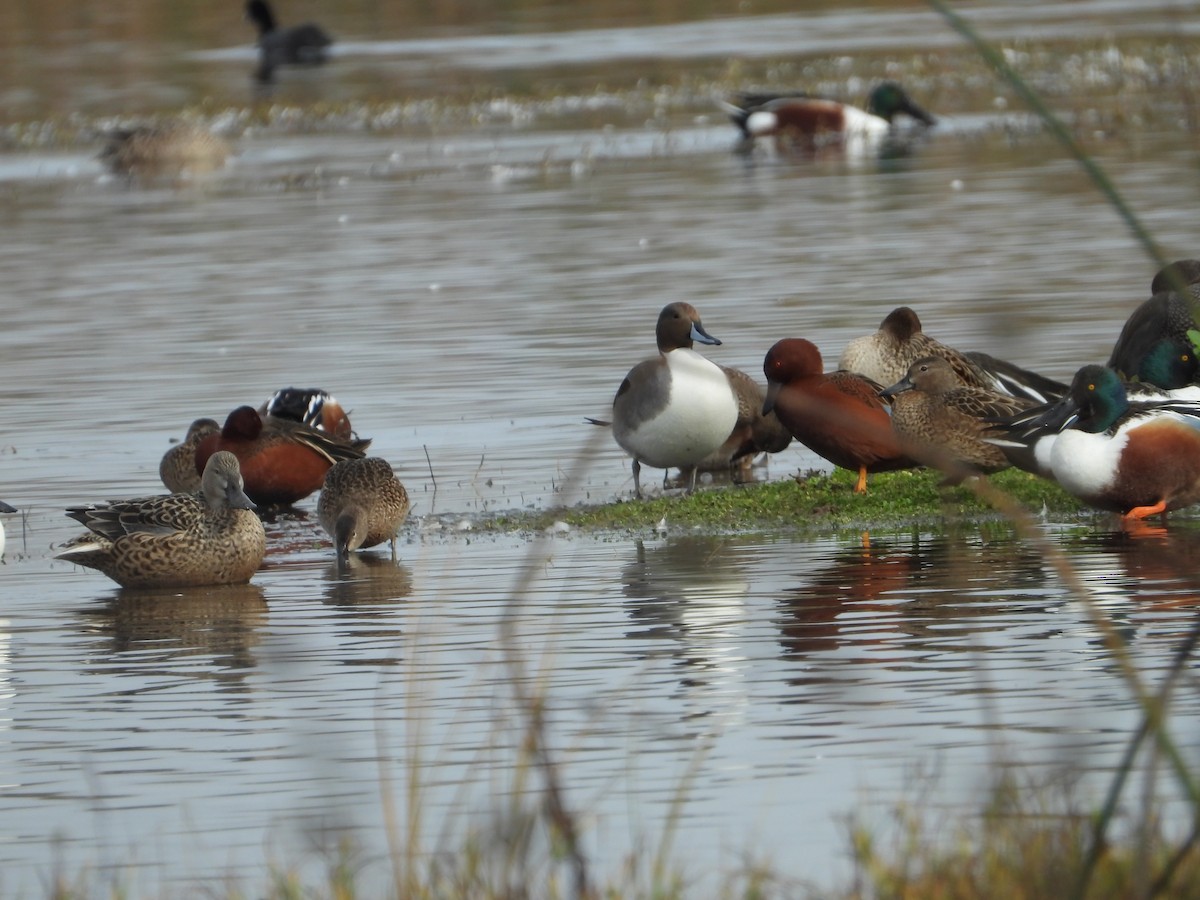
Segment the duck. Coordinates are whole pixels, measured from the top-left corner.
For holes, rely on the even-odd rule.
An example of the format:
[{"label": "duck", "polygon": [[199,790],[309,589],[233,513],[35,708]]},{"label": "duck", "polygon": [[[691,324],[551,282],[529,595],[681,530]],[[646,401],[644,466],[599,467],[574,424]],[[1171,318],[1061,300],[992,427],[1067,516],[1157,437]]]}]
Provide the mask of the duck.
[{"label": "duck", "polygon": [[[2,522],[0,522],[0,558],[3,557],[6,544],[6,539],[4,527]],[[0,500],[0,513],[12,514],[19,511],[17,509],[8,504]]]},{"label": "duck", "polygon": [[267,548],[264,527],[245,492],[237,458],[230,452],[217,452],[206,461],[200,493],[180,493],[68,508],[67,515],[87,527],[88,533],[68,543],[55,557],[98,570],[125,588],[173,588],[247,583],[262,563]]},{"label": "duck", "polygon": [[281,65],[321,65],[328,59],[328,49],[334,40],[319,26],[312,22],[283,28],[278,25],[273,11],[267,0],[248,0],[245,7],[246,18],[254,23],[258,30],[259,63],[255,73],[256,79],[261,83],[269,83],[273,78],[275,69]]},{"label": "duck", "polygon": [[984,438],[994,429],[993,419],[1014,415],[1035,405],[1032,401],[963,383],[948,360],[940,356],[928,356],[914,362],[903,379],[882,391],[880,396],[891,398],[893,427],[903,448],[914,458],[944,473],[943,485],[954,485],[973,475],[990,474],[1010,467],[1006,453]]},{"label": "duck", "polygon": [[693,349],[694,342],[716,346],[722,342],[705,331],[699,312],[688,302],[673,302],[662,308],[656,326],[657,356],[635,365],[621,382],[613,401],[612,433],[618,445],[631,456],[635,495],[641,498],[640,473],[642,465],[665,469],[689,469],[686,492],[694,491],[697,471],[694,466],[729,440],[738,421],[739,401],[725,371]]},{"label": "duck", "polygon": [[842,370],[825,373],[822,356],[815,344],[805,338],[784,338],[774,343],[764,358],[763,368],[768,384],[763,409],[774,412],[799,442],[835,465],[859,473],[854,493],[866,493],[868,473],[910,468],[918,465],[902,448],[893,427],[887,402],[880,397],[882,385],[864,376]]},{"label": "duck", "polygon": [[317,514],[319,522],[333,540],[339,562],[346,562],[352,552],[388,542],[395,559],[397,532],[409,513],[410,503],[406,489],[395,475],[390,463],[380,457],[341,460],[328,470],[318,502]]},{"label": "duck", "polygon": [[923,333],[921,319],[911,307],[901,306],[895,308],[884,318],[876,332],[850,340],[838,360],[838,368],[858,373],[885,385],[891,385],[903,379],[917,360],[929,356],[939,356],[946,360],[963,384],[1027,399],[1035,403],[1049,402],[1065,395],[1068,385],[981,352],[960,352]]},{"label": "duck", "polygon": [[759,138],[773,138],[778,151],[812,153],[827,147],[846,147],[856,142],[869,146],[880,145],[893,134],[893,121],[898,114],[905,114],[926,127],[936,125],[936,118],[919,106],[897,82],[887,81],[876,85],[869,95],[866,110],[848,104],[799,92],[784,93],[756,92],[736,94],[721,105],[742,134],[744,144],[749,145]]},{"label": "duck", "polygon": [[196,470],[195,457],[196,446],[209,435],[219,434],[221,427],[216,420],[209,418],[198,418],[192,422],[187,431],[184,439],[166,451],[160,462],[159,471],[160,478],[166,488],[173,493],[191,493],[201,490],[201,474]]},{"label": "duck", "polygon": [[[749,374],[739,369],[721,365],[737,398],[738,418],[731,433],[724,443],[694,466],[700,471],[727,471],[735,481],[747,478],[749,470],[762,455],[779,453],[789,447],[794,437],[772,410],[764,411],[765,389]],[[690,468],[683,471],[684,478],[691,478]]]},{"label": "duck", "polygon": [[364,457],[371,440],[342,438],[302,423],[274,416],[262,417],[254,407],[240,406],[229,413],[219,434],[206,436],[197,444],[195,455],[196,468],[202,470],[211,455],[222,450],[232,452],[239,460],[247,494],[258,506],[267,508],[291,506],[320,489],[330,468],[339,460]]},{"label": "duck", "polygon": [[178,121],[121,128],[109,132],[107,142],[98,157],[114,174],[131,177],[173,177],[186,174],[195,175],[211,173],[224,167],[232,152],[229,143],[201,125]]},{"label": "duck", "polygon": [[1178,392],[1131,391],[1118,372],[1107,366],[1087,365],[1076,371],[1068,395],[1017,431],[1005,428],[1007,435],[993,440],[1042,445],[1036,450],[1045,472],[1063,488],[1089,506],[1119,513],[1125,523],[1134,522],[1200,502],[1200,394],[1188,389]]},{"label": "duck", "polygon": [[287,387],[274,392],[258,409],[260,416],[275,417],[299,422],[340,437],[352,440],[356,438],[348,414],[337,399],[325,390],[317,388],[303,388]]},{"label": "duck", "polygon": [[1179,259],[1165,266],[1156,273],[1151,283],[1151,297],[1138,306],[1125,322],[1106,364],[1123,380],[1148,382],[1166,389],[1180,388],[1195,381],[1196,371],[1177,366],[1162,368],[1161,361],[1187,352],[1194,360],[1198,350],[1194,336],[1200,325],[1197,321],[1196,305],[1200,302],[1200,259]]}]

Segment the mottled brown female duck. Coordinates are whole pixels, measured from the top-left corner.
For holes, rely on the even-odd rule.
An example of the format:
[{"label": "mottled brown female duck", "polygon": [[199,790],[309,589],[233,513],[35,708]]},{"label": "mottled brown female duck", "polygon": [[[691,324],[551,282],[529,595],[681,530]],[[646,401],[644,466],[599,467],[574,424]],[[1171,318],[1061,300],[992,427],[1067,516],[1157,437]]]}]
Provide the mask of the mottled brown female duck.
[{"label": "mottled brown female duck", "polygon": [[990,420],[1013,415],[1034,405],[1033,401],[1001,394],[984,388],[963,384],[949,361],[939,356],[929,356],[914,362],[904,378],[882,392],[881,396],[891,398],[893,427],[905,451],[923,464],[940,469],[945,475],[944,484],[955,484],[972,475],[993,473],[1008,467],[1011,463],[1001,449],[984,439],[994,433]]},{"label": "mottled brown female duck", "polygon": [[159,470],[160,478],[169,491],[176,493],[189,493],[199,491],[201,487],[201,475],[195,464],[195,450],[200,441],[209,436],[220,432],[221,426],[212,418],[201,418],[193,421],[187,431],[185,438],[167,451],[161,460]]},{"label": "mottled brown female duck", "polygon": [[100,154],[100,160],[116,174],[129,176],[170,177],[186,174],[205,174],[224,167],[232,151],[227,142],[202,126],[180,122],[162,124],[119,129],[111,133],[107,144]]},{"label": "mottled brown female duck", "polygon": [[231,453],[214,453],[206,465],[199,494],[178,493],[67,509],[67,515],[88,527],[89,533],[71,542],[56,557],[98,570],[125,587],[170,588],[247,582],[261,564],[267,548],[264,528],[244,490],[237,459]]},{"label": "mottled brown female duck", "polygon": [[376,457],[340,461],[328,471],[318,502],[318,520],[333,540],[339,561],[346,561],[350,553],[389,542],[394,559],[397,532],[407,516],[410,505],[406,490],[386,460]]}]

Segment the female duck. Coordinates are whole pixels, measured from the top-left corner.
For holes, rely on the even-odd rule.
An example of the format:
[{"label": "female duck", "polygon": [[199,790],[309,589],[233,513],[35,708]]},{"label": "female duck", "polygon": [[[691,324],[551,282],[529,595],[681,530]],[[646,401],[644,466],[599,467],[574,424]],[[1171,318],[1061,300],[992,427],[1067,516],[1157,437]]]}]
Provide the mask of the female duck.
[{"label": "female duck", "polygon": [[395,544],[397,532],[408,514],[410,504],[407,492],[386,460],[375,457],[339,461],[327,473],[318,503],[318,519],[325,530],[333,538],[339,562],[347,561],[351,552],[389,542],[394,559],[396,554]]},{"label": "female duck", "polygon": [[[692,305],[680,301],[664,307],[657,321],[656,336],[659,355],[636,365],[626,376],[614,397],[612,427],[615,440],[633,459],[632,468],[636,495],[641,498],[640,471],[642,464],[663,469],[693,467],[728,440],[738,420],[738,401],[725,371],[692,349],[694,341],[715,345],[722,343],[704,330],[699,313]],[[688,491],[695,490],[696,470],[692,468]]]},{"label": "female duck", "polygon": [[916,465],[901,449],[886,404],[878,396],[881,386],[869,378],[846,371],[824,372],[822,357],[816,346],[806,339],[782,339],[767,352],[763,366],[768,385],[764,411],[774,411],[781,421],[801,443],[837,466],[858,472],[855,493],[867,491],[867,473],[907,468]]},{"label": "female duck", "polygon": [[1168,398],[1132,399],[1115,370],[1091,364],[1078,370],[1067,396],[1045,412],[1023,436],[1028,444],[1052,435],[1054,440],[1041,450],[1049,474],[1068,492],[1092,506],[1121,513],[1124,520],[1139,520],[1200,502],[1200,401]]},{"label": "female duck", "polygon": [[216,453],[209,459],[204,472],[200,494],[172,494],[68,509],[67,515],[88,527],[89,533],[71,542],[57,557],[98,570],[125,587],[152,587],[167,588],[248,582],[265,556],[266,540],[264,528],[244,490],[237,460],[231,453]]}]

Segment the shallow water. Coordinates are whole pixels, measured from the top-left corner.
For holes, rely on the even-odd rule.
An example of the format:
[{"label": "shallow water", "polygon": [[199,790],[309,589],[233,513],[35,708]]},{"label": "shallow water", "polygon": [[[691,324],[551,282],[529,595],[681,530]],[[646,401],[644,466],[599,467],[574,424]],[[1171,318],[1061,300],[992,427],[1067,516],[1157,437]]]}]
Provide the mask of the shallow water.
[{"label": "shallow water", "polygon": [[[847,340],[872,330],[894,305],[913,305],[933,335],[1065,378],[1081,363],[1102,359],[1155,269],[1084,176],[979,68],[939,74],[936,58],[957,42],[926,13],[890,5],[797,15],[666,17],[531,12],[498,38],[482,23],[339,21],[340,55],[324,71],[285,73],[262,120],[245,113],[253,55],[241,33],[220,35],[209,18],[167,48],[143,35],[81,39],[76,68],[14,63],[8,119],[23,137],[0,160],[0,223],[6,299],[0,307],[0,497],[24,511],[8,517],[0,669],[0,857],[6,889],[23,895],[59,868],[163,893],[222,872],[256,885],[269,861],[320,871],[321,853],[348,832],[365,853],[368,883],[387,878],[384,794],[404,808],[410,774],[422,784],[421,848],[456,849],[467,826],[505,837],[514,805],[534,806],[518,762],[522,733],[499,629],[510,612],[529,681],[546,690],[554,742],[593,857],[605,871],[662,838],[677,789],[688,787],[675,853],[707,885],[751,851],[794,877],[827,883],[844,868],[843,814],[909,796],[916,772],[939,776],[935,807],[973,809],[993,755],[1102,777],[1121,751],[1135,715],[1087,611],[1035,551],[999,529],[859,535],[702,537],[681,532],[555,537],[545,543],[467,531],[478,513],[629,496],[628,460],[585,416],[603,416],[626,369],[653,350],[653,320],[664,303],[688,299],[724,344],[709,355],[755,373],[776,338],[807,335],[834,361]],[[63,505],[159,491],[157,461],[193,418],[257,402],[286,384],[327,387],[350,408],[355,428],[395,465],[416,503],[395,564],[378,553],[340,577],[313,517],[272,524],[269,563],[250,586],[163,597],[122,594],[101,576],[51,560],[52,546],[75,533]],[[847,95],[879,72],[889,46],[943,123],[914,156],[893,162],[739,157],[706,89],[734,44],[759,84],[758,55],[783,72],[841,73]],[[1054,96],[1170,257],[1194,255],[1195,159],[1184,91],[1162,90],[1142,129],[1125,108],[1159,62],[1088,45],[1061,65],[1084,68]],[[1152,673],[1162,668],[1194,615],[1196,527],[1181,515],[1166,536],[1111,536],[1106,520],[1066,529],[1045,525]],[[88,129],[105,118],[178,108],[204,98],[239,150],[227,172],[182,183],[128,184],[102,173]],[[1130,22],[1119,3],[982,7],[978,21],[1004,35],[1146,36],[1166,59],[1194,18],[1166,3]],[[822,463],[798,446],[772,459],[762,477],[781,478]],[[90,124],[34,141],[26,124],[75,110]],[[635,86],[630,57],[662,55],[664,88]],[[473,105],[439,107],[433,85],[456,97],[494,79],[500,86]],[[393,76],[411,90],[402,105],[378,100]],[[513,84],[541,74],[545,96],[530,101]],[[1183,693],[1176,713],[1186,736],[1197,698]],[[124,48],[134,60],[119,76],[100,64]],[[793,21],[806,26],[797,46],[780,35]]]}]

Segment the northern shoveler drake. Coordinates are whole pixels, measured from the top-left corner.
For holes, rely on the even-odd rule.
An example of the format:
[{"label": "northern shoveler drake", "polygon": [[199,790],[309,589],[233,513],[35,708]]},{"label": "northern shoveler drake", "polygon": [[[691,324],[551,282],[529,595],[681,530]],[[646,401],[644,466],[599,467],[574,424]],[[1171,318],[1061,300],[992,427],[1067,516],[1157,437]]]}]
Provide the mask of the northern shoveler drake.
[{"label": "northern shoveler drake", "polygon": [[854,491],[858,493],[867,491],[867,473],[913,467],[917,464],[902,450],[886,404],[880,397],[881,385],[864,376],[844,371],[825,373],[821,355],[817,347],[806,339],[790,338],[777,341],[766,354],[763,367],[768,384],[763,410],[776,412],[780,420],[801,443],[835,465],[859,473]]},{"label": "northern shoveler drake", "polygon": [[1029,446],[1043,441],[1038,453],[1049,475],[1067,491],[1092,507],[1121,513],[1124,520],[1139,520],[1200,502],[1200,399],[1187,400],[1141,393],[1139,400],[1132,397],[1115,370],[1091,364],[1078,370],[1067,395],[1018,432],[1008,428],[1005,441],[1017,440]]},{"label": "northern shoveler drake", "polygon": [[903,379],[916,361],[928,356],[938,356],[947,360],[954,372],[964,384],[1027,399],[1039,403],[1062,397],[1067,392],[1067,385],[983,353],[958,351],[925,334],[919,316],[910,308],[902,305],[887,315],[876,332],[850,341],[839,358],[838,368],[862,374],[884,385],[891,385]]},{"label": "northern shoveler drake", "polygon": [[[6,544],[6,537],[2,522],[0,522],[0,557],[3,557]],[[19,510],[0,500],[0,513],[14,513]]]},{"label": "northern shoveler drake", "polygon": [[694,341],[718,346],[721,342],[705,331],[698,311],[688,303],[676,302],[663,307],[656,326],[658,356],[640,363],[630,370],[614,396],[612,428],[615,440],[633,459],[632,466],[636,496],[640,497],[640,469],[643,464],[662,469],[691,469],[688,491],[695,490],[696,464],[723,445],[730,437],[738,420],[738,399],[724,370],[692,349]]},{"label": "northern shoveler drake", "polygon": [[1181,354],[1187,354],[1193,362],[1200,349],[1196,345],[1196,333],[1200,327],[1200,260],[1182,259],[1169,264],[1157,273],[1151,283],[1151,297],[1142,303],[1127,319],[1115,344],[1107,364],[1124,380],[1148,382],[1166,389],[1182,387],[1197,380],[1195,366],[1189,367],[1175,364]]},{"label": "northern shoveler drake", "polygon": [[67,515],[89,528],[87,534],[71,542],[55,557],[96,569],[125,587],[171,588],[247,582],[262,563],[266,550],[265,530],[245,492],[237,459],[232,453],[217,452],[207,461],[199,494],[178,493],[68,509]]},{"label": "northern shoveler drake", "polygon": [[213,418],[201,418],[193,421],[189,427],[184,439],[169,449],[162,458],[159,469],[160,479],[171,493],[190,493],[200,490],[201,476],[196,467],[195,458],[196,447],[204,438],[210,435],[219,434],[221,427]]},{"label": "northern shoveler drake", "polygon": [[955,484],[972,475],[992,473],[1009,467],[1010,462],[1002,450],[984,439],[994,428],[992,421],[998,417],[1011,416],[1034,405],[1031,401],[963,383],[948,360],[939,356],[929,356],[914,362],[905,377],[882,392],[882,396],[892,398],[892,423],[902,446],[914,459],[944,472],[944,484]]},{"label": "northern shoveler drake", "polygon": [[351,552],[389,542],[394,559],[396,552],[395,541],[399,528],[407,516],[410,506],[408,494],[386,460],[376,457],[341,460],[328,471],[319,499],[317,512],[320,523],[333,540],[339,562],[347,561]]},{"label": "northern shoveler drake", "polygon": [[101,161],[115,174],[128,176],[169,177],[185,174],[204,174],[223,168],[231,154],[231,148],[227,142],[202,126],[181,122],[116,129],[108,135],[108,142],[100,154]]},{"label": "northern shoveler drake", "polygon": [[881,145],[893,132],[893,119],[900,114],[906,114],[926,127],[936,124],[936,119],[916,103],[898,83],[890,81],[877,85],[869,95],[866,110],[833,100],[796,93],[739,93],[722,105],[747,142],[766,137],[774,138],[778,151],[812,153],[828,147],[844,148],[855,142],[868,146]]},{"label": "northern shoveler drake", "polygon": [[219,434],[206,437],[198,443],[195,454],[196,467],[202,469],[211,455],[220,450],[231,451],[239,460],[247,494],[260,507],[290,506],[320,489],[330,468],[341,459],[363,458],[371,440],[342,438],[301,423],[272,416],[264,418],[252,407],[242,405],[229,414]]},{"label": "northern shoveler drake", "polygon": [[263,417],[273,416],[302,423],[337,436],[349,439],[355,438],[348,414],[336,398],[323,389],[288,387],[275,392],[258,410]]},{"label": "northern shoveler drake", "polygon": [[254,22],[258,30],[259,63],[255,75],[258,81],[265,83],[272,81],[275,69],[282,65],[316,65],[324,63],[328,57],[328,50],[334,40],[320,27],[312,22],[283,28],[278,25],[271,7],[265,0],[250,0],[246,4],[246,18]]}]

